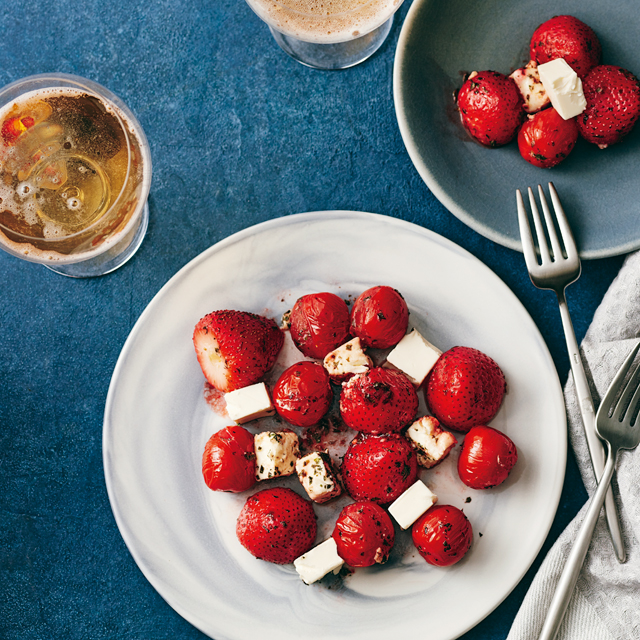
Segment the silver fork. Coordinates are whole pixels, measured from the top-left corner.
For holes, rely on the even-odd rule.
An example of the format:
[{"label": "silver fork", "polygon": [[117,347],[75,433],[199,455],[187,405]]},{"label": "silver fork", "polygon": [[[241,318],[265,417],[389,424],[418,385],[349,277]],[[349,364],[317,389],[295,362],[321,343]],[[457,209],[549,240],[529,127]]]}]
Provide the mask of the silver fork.
[{"label": "silver fork", "polygon": [[639,342],[627,357],[611,384],[599,408],[596,419],[597,432],[606,445],[607,456],[603,474],[568,557],[549,609],[539,640],[554,640],[561,624],[587,553],[593,534],[615,467],[617,455],[621,449],[634,449],[640,442],[640,418],[638,414],[638,404],[640,400],[640,366],[636,367],[634,372],[627,380],[627,375],[640,347]]},{"label": "silver fork", "polygon": [[[594,407],[565,296],[565,288],[578,279],[581,272],[581,263],[572,233],[554,185],[550,181],[549,188],[559,235],[542,188],[538,185],[539,195],[544,218],[544,226],[532,188],[527,188],[540,258],[538,262],[536,247],[520,189],[516,191],[519,225],[525,260],[532,283],[538,288],[553,290],[557,297],[584,429],[596,479],[601,478],[604,467],[604,450],[596,432]],[[619,562],[625,562],[626,556],[617,511],[611,489],[608,489],[605,501],[606,518],[615,553]]]}]

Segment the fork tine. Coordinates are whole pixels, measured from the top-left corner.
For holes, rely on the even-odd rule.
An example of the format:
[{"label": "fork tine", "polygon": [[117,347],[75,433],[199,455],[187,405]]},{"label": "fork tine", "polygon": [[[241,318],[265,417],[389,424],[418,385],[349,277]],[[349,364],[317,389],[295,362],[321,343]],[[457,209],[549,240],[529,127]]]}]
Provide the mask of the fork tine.
[{"label": "fork tine", "polygon": [[530,204],[540,252],[541,256],[541,260],[543,264],[551,261],[548,245],[546,239],[542,222],[535,197],[530,186],[528,192]]},{"label": "fork tine", "polygon": [[554,259],[555,262],[562,258],[562,250],[556,230],[553,217],[549,208],[542,186],[538,184],[538,191],[540,199],[549,238],[551,243]]},{"label": "fork tine", "polygon": [[640,348],[640,343],[639,341],[631,351],[611,383],[602,401],[598,412],[604,412],[604,415],[608,415],[610,412],[621,388],[624,380]]},{"label": "fork tine", "polygon": [[525,262],[529,270],[538,265],[537,255],[535,249],[535,243],[530,226],[521,191],[517,188],[516,192],[517,206],[519,226],[522,243],[523,253],[525,258]]},{"label": "fork tine", "polygon": [[638,386],[638,382],[640,379],[640,367],[637,367],[629,380],[626,384],[624,389],[618,401],[611,419],[621,422],[627,410],[632,410],[632,395],[637,394]]},{"label": "fork tine", "polygon": [[576,257],[578,253],[575,241],[565,213],[554,185],[551,181],[548,184],[549,190],[560,232],[565,249],[568,258],[572,258]]}]

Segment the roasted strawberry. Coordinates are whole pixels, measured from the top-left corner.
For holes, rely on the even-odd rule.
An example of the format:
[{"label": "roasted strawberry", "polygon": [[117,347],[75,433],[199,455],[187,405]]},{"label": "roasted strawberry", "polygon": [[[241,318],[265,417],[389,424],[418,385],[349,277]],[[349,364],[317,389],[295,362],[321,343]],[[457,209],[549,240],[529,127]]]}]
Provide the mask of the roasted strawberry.
[{"label": "roasted strawberry", "polygon": [[333,397],[333,393],[328,374],[322,365],[309,361],[302,361],[286,369],[278,380],[273,390],[273,400],[275,408],[279,415],[292,425],[303,427],[307,427],[317,423],[324,415],[330,407]]},{"label": "roasted strawberry", "polygon": [[385,510],[377,504],[372,502],[356,502],[343,508],[337,520],[332,536],[336,543],[338,555],[351,567],[364,567],[386,562],[394,544],[395,538],[395,531],[391,519]]},{"label": "roasted strawberry", "polygon": [[438,566],[450,566],[460,561],[468,551],[472,542],[472,527],[465,515],[460,509],[450,505],[435,505],[423,514],[414,524],[412,530],[412,539],[420,555],[430,564]]},{"label": "roasted strawberry", "polygon": [[352,308],[350,316],[350,324],[351,334],[359,338],[364,346],[383,349],[394,346],[400,341],[407,331],[409,311],[402,295],[396,290],[388,286],[376,286],[365,291],[357,298]]},{"label": "roasted strawberry", "polygon": [[384,505],[391,503],[415,482],[417,475],[417,458],[413,449],[406,439],[399,434],[384,434],[382,435],[360,435],[353,439],[344,456],[341,469],[344,485],[350,496],[357,501],[372,501]]},{"label": "roasted strawberry", "polygon": [[254,447],[254,436],[241,426],[229,426],[213,434],[206,444],[202,460],[202,471],[205,482],[209,488],[215,491],[242,492],[252,487],[256,481],[256,457]]},{"label": "roasted strawberry", "polygon": [[480,351],[469,347],[457,346],[443,353],[427,378],[425,390],[425,399],[431,412],[443,426],[466,433],[471,427],[487,423],[494,417],[501,405],[506,389],[506,384],[503,372],[494,360]]},{"label": "roasted strawberry", "polygon": [[248,498],[237,520],[236,533],[239,541],[251,554],[260,559],[279,564],[290,563],[312,547],[316,537],[317,529],[316,517],[311,503],[290,489],[282,487],[263,489]]},{"label": "roasted strawberry", "polygon": [[473,138],[485,146],[494,147],[505,145],[513,139],[525,115],[519,90],[512,79],[498,72],[492,71],[472,72],[459,90],[457,99],[458,109],[464,126]]},{"label": "roasted strawberry", "polygon": [[473,489],[485,489],[499,485],[506,479],[517,460],[517,450],[514,442],[503,433],[493,428],[486,426],[475,426],[466,435],[458,462],[458,474],[463,483]]},{"label": "roasted strawberry", "polygon": [[419,402],[415,388],[406,375],[399,371],[378,367],[361,374],[355,375],[343,386],[340,398],[340,412],[345,424],[353,429],[373,434],[389,433],[399,431],[415,417]]},{"label": "roasted strawberry", "polygon": [[348,340],[349,330],[349,312],[346,302],[335,294],[327,292],[304,295],[297,300],[292,309],[287,315],[291,336],[296,346],[305,356],[316,359],[322,359],[331,351]]},{"label": "roasted strawberry", "polygon": [[578,128],[575,118],[564,120],[552,106],[533,115],[528,116],[528,120],[521,127],[518,134],[518,145],[521,156],[528,162],[538,167],[547,168],[555,166],[564,160],[573,149],[578,137]]},{"label": "roasted strawberry", "polygon": [[273,365],[283,344],[284,336],[273,320],[265,317],[242,311],[223,310],[212,312],[199,321],[194,330],[193,341],[198,361],[207,380],[214,388],[226,392],[256,383]]},{"label": "roasted strawberry", "polygon": [[545,63],[558,58],[563,58],[574,70],[581,77],[585,76],[591,68],[599,64],[601,55],[601,45],[594,31],[587,25],[573,16],[560,14],[543,23],[534,31],[530,44],[530,57],[539,64]]},{"label": "roasted strawberry", "polygon": [[632,129],[640,116],[640,82],[633,74],[622,68],[609,65],[600,65],[593,68],[583,80],[583,88],[588,107],[577,117],[577,125],[580,133],[586,140],[603,148],[616,143],[623,139]]},{"label": "roasted strawberry", "polygon": [[20,135],[36,124],[32,116],[25,116],[23,117],[12,117],[5,120],[0,129],[0,134],[7,145],[10,145],[14,143]]}]

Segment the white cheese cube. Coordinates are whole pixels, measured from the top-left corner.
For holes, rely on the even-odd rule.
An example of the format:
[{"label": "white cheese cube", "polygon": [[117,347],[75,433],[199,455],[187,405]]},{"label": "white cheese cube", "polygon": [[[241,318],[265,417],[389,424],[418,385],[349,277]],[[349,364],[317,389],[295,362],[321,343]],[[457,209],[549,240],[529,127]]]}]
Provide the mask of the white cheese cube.
[{"label": "white cheese cube", "polygon": [[329,454],[325,452],[313,452],[303,457],[298,459],[296,463],[296,471],[299,479],[303,487],[312,501],[320,504],[324,503],[341,494],[342,489],[335,471]]},{"label": "white cheese cube", "polygon": [[364,373],[373,367],[372,359],[363,351],[360,339],[356,337],[327,354],[322,362],[331,379],[337,382],[343,381],[356,374]]},{"label": "white cheese cube", "polygon": [[439,358],[442,352],[428,341],[414,328],[410,333],[404,336],[387,357],[386,363],[403,372],[416,386],[420,386]]},{"label": "white cheese cube", "polygon": [[238,424],[243,424],[254,419],[274,415],[275,409],[273,405],[267,388],[264,383],[259,383],[229,392],[224,396],[227,406],[227,412],[230,418]]},{"label": "white cheese cube", "polygon": [[398,523],[402,529],[407,529],[424,513],[437,502],[437,496],[433,494],[421,480],[418,480],[403,493],[389,506],[388,511]]},{"label": "white cheese cube", "polygon": [[509,77],[513,79],[517,86],[523,98],[524,110],[528,113],[534,113],[539,111],[548,105],[550,100],[540,79],[537,62],[531,60],[524,68],[518,69],[512,73]]},{"label": "white cheese cube", "polygon": [[567,120],[578,115],[584,111],[587,105],[583,91],[582,82],[577,74],[563,58],[558,58],[549,62],[538,65],[538,72],[542,83],[552,105],[563,119]]},{"label": "white cheese cube", "polygon": [[298,437],[292,430],[284,430],[279,432],[267,431],[256,434],[254,438],[254,444],[256,456],[256,479],[261,480],[292,475],[295,471],[296,462],[299,456],[299,444]]},{"label": "white cheese cube", "polygon": [[431,416],[423,416],[414,422],[404,434],[416,451],[419,464],[424,467],[431,468],[443,460],[457,443],[455,436],[449,432],[442,429],[437,419]]},{"label": "white cheese cube", "polygon": [[294,566],[304,582],[309,585],[315,582],[331,572],[337,573],[344,563],[337,552],[337,546],[333,538],[328,539],[294,560]]}]

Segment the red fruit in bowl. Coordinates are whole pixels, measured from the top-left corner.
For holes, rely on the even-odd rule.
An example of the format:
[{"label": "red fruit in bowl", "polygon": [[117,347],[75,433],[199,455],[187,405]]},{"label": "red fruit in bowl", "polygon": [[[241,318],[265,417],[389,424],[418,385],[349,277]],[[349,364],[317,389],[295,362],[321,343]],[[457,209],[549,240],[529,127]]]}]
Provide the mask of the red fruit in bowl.
[{"label": "red fruit in bowl", "polygon": [[487,426],[475,426],[466,435],[458,461],[458,473],[462,482],[469,487],[475,489],[485,489],[499,485],[506,479],[517,460],[517,450],[513,441],[500,431]]},{"label": "red fruit in bowl", "polygon": [[473,138],[485,146],[494,147],[505,145],[513,139],[525,115],[522,104],[522,98],[514,81],[503,74],[493,71],[482,71],[470,74],[458,93],[457,102],[463,125]]},{"label": "red fruit in bowl", "polygon": [[200,320],[194,329],[193,340],[197,358],[207,381],[215,388],[226,393],[255,383],[273,366],[284,341],[284,336],[274,321],[268,318],[247,312],[230,310],[213,311]]},{"label": "red fruit in bowl", "polygon": [[506,383],[503,372],[494,360],[479,350],[467,347],[457,346],[443,353],[427,378],[425,389],[425,399],[431,412],[443,426],[465,433],[474,426],[488,423],[495,415],[500,407],[506,390]]},{"label": "red fruit in bowl", "polygon": [[409,311],[407,305],[402,296],[398,291],[388,286],[377,286],[364,291],[356,300],[350,313],[350,327],[352,335],[359,338],[364,346],[384,349],[396,345],[407,332]]},{"label": "red fruit in bowl", "polygon": [[361,374],[355,375],[343,386],[340,398],[340,413],[345,424],[355,430],[373,434],[379,434],[399,431],[415,417],[419,402],[415,388],[406,375],[398,371],[378,367]]},{"label": "red fruit in bowl", "polygon": [[578,126],[575,118],[564,120],[552,106],[529,117],[527,121],[521,127],[518,134],[518,145],[521,156],[530,163],[541,168],[549,168],[555,166],[564,160],[573,149],[578,138]]},{"label": "red fruit in bowl", "polygon": [[202,471],[205,482],[208,487],[215,491],[242,492],[252,487],[256,481],[256,457],[254,447],[254,436],[241,426],[229,426],[213,434],[206,444],[202,460]]},{"label": "red fruit in bowl", "polygon": [[420,555],[430,564],[438,566],[450,566],[460,561],[468,551],[472,542],[472,526],[462,511],[451,505],[435,505],[425,512],[414,524],[412,528],[412,539]]},{"label": "red fruit in bowl", "polygon": [[351,567],[364,567],[386,562],[388,558],[395,541],[395,531],[391,519],[385,510],[377,504],[372,502],[358,502],[348,505],[342,510],[337,520],[332,536],[336,543],[338,555]]},{"label": "red fruit in bowl", "polygon": [[237,520],[236,533],[239,541],[251,554],[260,559],[277,564],[288,564],[311,548],[316,538],[317,528],[316,517],[311,503],[290,489],[282,487],[263,489],[248,498]]},{"label": "red fruit in bowl", "polygon": [[567,15],[559,15],[544,22],[533,33],[530,44],[530,57],[539,64],[545,63],[558,58],[564,58],[579,76],[583,77],[590,69],[599,64],[601,55],[601,45],[594,31],[586,24],[573,16]]},{"label": "red fruit in bowl", "polygon": [[273,390],[273,403],[279,415],[292,425],[306,427],[316,424],[327,412],[332,402],[333,394],[330,382],[330,377],[322,365],[309,361],[303,361],[293,365],[284,371],[276,383]]},{"label": "red fruit in bowl", "polygon": [[350,444],[344,456],[341,471],[345,487],[350,496],[357,501],[372,501],[382,505],[390,504],[415,482],[417,477],[417,457],[410,443],[400,434],[375,435],[357,436]]},{"label": "red fruit in bowl", "polygon": [[577,118],[577,125],[580,133],[586,140],[603,148],[616,143],[623,139],[632,129],[640,116],[640,82],[633,74],[622,68],[609,65],[599,65],[591,70],[583,80],[583,89],[587,103],[586,109]]},{"label": "red fruit in bowl", "polygon": [[333,293],[323,292],[303,296],[296,301],[289,315],[290,334],[296,346],[305,356],[316,359],[321,359],[337,347],[347,341],[349,334],[349,310],[345,301]]}]

